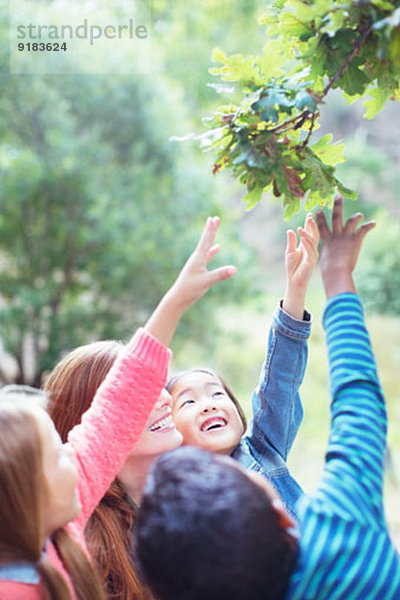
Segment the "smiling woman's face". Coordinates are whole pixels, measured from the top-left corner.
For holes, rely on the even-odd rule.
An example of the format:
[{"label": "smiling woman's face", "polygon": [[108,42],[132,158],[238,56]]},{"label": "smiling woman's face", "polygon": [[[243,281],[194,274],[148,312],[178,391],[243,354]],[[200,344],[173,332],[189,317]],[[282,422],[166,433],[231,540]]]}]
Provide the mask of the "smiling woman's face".
[{"label": "smiling woman's face", "polygon": [[182,441],[182,436],[177,430],[172,418],[171,409],[171,396],[167,390],[163,389],[157,401],[140,438],[133,448],[129,456],[133,458],[157,456],[168,450],[174,449],[181,445]]},{"label": "smiling woman's face", "polygon": [[198,371],[194,371],[180,378],[171,389],[171,393],[173,401],[172,408],[172,414],[176,427],[183,437],[183,444],[197,446],[216,453],[229,454],[236,448],[244,431],[244,427],[236,407],[228,395],[218,377],[210,373]]}]

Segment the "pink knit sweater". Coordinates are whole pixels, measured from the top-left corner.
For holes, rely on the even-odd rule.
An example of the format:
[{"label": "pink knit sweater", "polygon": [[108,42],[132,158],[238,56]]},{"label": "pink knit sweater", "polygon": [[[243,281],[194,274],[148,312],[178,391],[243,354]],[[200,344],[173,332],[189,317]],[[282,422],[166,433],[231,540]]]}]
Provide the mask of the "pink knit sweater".
[{"label": "pink knit sweater", "polygon": [[[74,538],[86,549],[84,538],[84,528],[90,516],[119,471],[126,457],[143,431],[156,401],[166,381],[170,351],[143,329],[140,329],[120,354],[106,378],[98,390],[92,404],[83,417],[81,423],[70,432],[68,440],[75,452],[78,461],[79,477],[78,487],[82,508],[80,516],[67,526]],[[0,579],[0,600],[44,600],[41,586],[27,583]],[[77,600],[69,576],[65,571],[51,542],[47,548],[47,558],[62,574],[69,587],[73,600]]]}]

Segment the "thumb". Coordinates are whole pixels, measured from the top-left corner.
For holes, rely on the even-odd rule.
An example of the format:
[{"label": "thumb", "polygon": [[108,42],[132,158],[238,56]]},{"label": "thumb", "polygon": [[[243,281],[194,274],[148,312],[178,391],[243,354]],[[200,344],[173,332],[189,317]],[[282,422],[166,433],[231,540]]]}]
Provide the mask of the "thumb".
[{"label": "thumb", "polygon": [[237,270],[232,264],[227,266],[221,267],[213,270],[209,272],[208,282],[210,287],[216,283],[230,278],[236,274]]}]

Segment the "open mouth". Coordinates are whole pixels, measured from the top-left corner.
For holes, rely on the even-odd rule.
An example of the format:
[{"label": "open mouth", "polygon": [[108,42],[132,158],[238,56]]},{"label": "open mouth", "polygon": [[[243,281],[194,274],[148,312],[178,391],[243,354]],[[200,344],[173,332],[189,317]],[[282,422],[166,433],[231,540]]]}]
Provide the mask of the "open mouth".
[{"label": "open mouth", "polygon": [[171,429],[175,427],[173,422],[171,413],[169,413],[152,424],[148,429],[152,432],[158,432]]},{"label": "open mouth", "polygon": [[205,432],[217,430],[224,428],[227,424],[227,420],[225,418],[221,417],[212,417],[203,422],[201,426],[201,431]]}]

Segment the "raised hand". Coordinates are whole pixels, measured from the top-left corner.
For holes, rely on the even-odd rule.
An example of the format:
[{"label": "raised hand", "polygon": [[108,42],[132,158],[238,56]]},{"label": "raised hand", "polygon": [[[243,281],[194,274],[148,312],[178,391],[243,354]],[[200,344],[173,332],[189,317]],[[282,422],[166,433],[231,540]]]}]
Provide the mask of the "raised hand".
[{"label": "raised hand", "polygon": [[218,268],[209,271],[207,267],[212,258],[216,255],[220,248],[218,244],[214,245],[213,244],[220,222],[219,217],[209,217],[196,247],[182,269],[175,283],[172,287],[169,293],[175,297],[177,302],[181,304],[183,308],[187,308],[206,293],[208,289],[218,282],[232,277],[236,272],[236,268],[231,265]]},{"label": "raised hand", "polygon": [[215,283],[232,277],[236,272],[236,267],[229,265],[208,271],[207,267],[209,263],[219,250],[219,245],[213,245],[216,233],[220,224],[220,219],[216,217],[209,217],[195,249],[183,267],[176,281],[163,298],[146,325],[146,329],[156,337],[167,347],[170,343],[177,325],[185,309],[205,294]]},{"label": "raised hand", "polygon": [[309,280],[315,265],[318,260],[318,250],[319,234],[317,226],[313,219],[312,213],[308,213],[306,217],[304,228],[299,227],[298,232],[300,236],[300,242],[297,246],[297,238],[295,233],[292,229],[287,231],[287,243],[285,255],[285,265],[288,283],[297,286],[307,286]]},{"label": "raised hand", "polygon": [[285,255],[285,266],[287,282],[283,304],[283,308],[293,316],[298,319],[302,319],[304,310],[305,299],[308,283],[318,258],[318,250],[319,234],[318,229],[313,219],[312,213],[308,213],[306,217],[304,228],[299,227],[298,232],[300,236],[300,242],[298,245],[296,233],[292,230],[287,230],[287,243]]},{"label": "raised hand", "polygon": [[363,217],[362,213],[357,213],[350,217],[343,226],[343,197],[336,197],[332,214],[332,231],[330,230],[323,212],[317,211],[317,223],[322,242],[321,257],[321,271],[325,289],[328,298],[340,293],[356,291],[352,277],[352,273],[356,265],[362,244],[366,234],[375,227],[375,221],[370,221],[358,226]]}]

